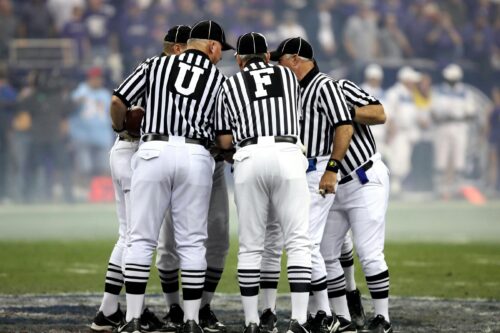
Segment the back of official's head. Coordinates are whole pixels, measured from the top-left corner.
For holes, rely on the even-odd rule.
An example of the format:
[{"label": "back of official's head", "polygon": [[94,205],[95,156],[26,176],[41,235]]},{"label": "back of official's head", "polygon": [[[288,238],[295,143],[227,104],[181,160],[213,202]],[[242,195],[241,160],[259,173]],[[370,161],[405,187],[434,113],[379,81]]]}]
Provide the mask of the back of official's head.
[{"label": "back of official's head", "polygon": [[315,67],[314,54],[311,44],[301,37],[297,37],[293,38],[289,38],[281,42],[277,49],[270,53],[272,61],[276,61],[281,65],[290,68],[297,76],[299,80],[313,68]]},{"label": "back of official's head", "polygon": [[241,70],[251,59],[260,59],[266,63],[269,63],[270,55],[268,51],[268,47],[266,38],[262,34],[254,32],[250,32],[240,36],[237,41],[236,52],[236,60]]},{"label": "back of official's head", "polygon": [[463,72],[460,66],[456,64],[453,63],[448,65],[443,69],[442,73],[443,77],[448,84],[452,86],[461,81],[463,77]]},{"label": "back of official's head", "polygon": [[163,53],[166,55],[177,55],[185,51],[187,47],[187,42],[189,38],[191,30],[190,26],[182,25],[176,25],[170,29],[167,33],[164,38],[164,44]]},{"label": "back of official's head", "polygon": [[187,49],[195,49],[205,53],[213,64],[217,64],[222,58],[222,51],[233,49],[235,48],[226,42],[225,33],[221,26],[217,22],[210,20],[205,21],[201,21],[197,23],[192,27],[189,38],[187,42]]},{"label": "back of official's head", "polygon": [[366,82],[373,86],[378,86],[382,83],[383,77],[383,70],[381,66],[377,64],[369,64],[365,69],[364,73],[365,79]]}]

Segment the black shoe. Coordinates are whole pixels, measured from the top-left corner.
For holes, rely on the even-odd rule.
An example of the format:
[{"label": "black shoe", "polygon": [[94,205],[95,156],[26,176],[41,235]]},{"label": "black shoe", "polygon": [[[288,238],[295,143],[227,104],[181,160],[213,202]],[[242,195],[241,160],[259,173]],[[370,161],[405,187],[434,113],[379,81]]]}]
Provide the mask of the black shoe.
[{"label": "black shoe", "polygon": [[357,332],[356,325],[352,322],[348,320],[342,316],[337,316],[338,322],[339,320],[339,325],[337,331],[337,332],[350,333],[355,333]]},{"label": "black shoe", "polygon": [[360,292],[357,288],[356,290],[347,292],[346,295],[349,311],[352,321],[358,329],[364,327],[366,319],[365,313],[362,305]]},{"label": "black shoe", "polygon": [[181,307],[177,304],[172,304],[168,312],[165,317],[163,317],[164,322],[163,331],[168,332],[178,332],[183,327],[184,323],[184,313]]},{"label": "black shoe", "polygon": [[245,327],[243,333],[261,333],[261,327],[255,323],[251,323]]},{"label": "black shoe", "polygon": [[380,315],[378,315],[373,318],[369,320],[365,328],[359,331],[365,333],[392,333],[393,331],[392,326],[390,323],[385,320],[384,316]]},{"label": "black shoe", "polygon": [[297,320],[293,319],[291,319],[289,325],[288,330],[287,328],[287,333],[310,333],[310,331],[307,322],[303,325],[299,324]]},{"label": "black shoe", "polygon": [[184,333],[203,333],[203,329],[199,326],[199,324],[194,321],[196,320],[188,320],[184,323],[182,331]]},{"label": "black shoe", "polygon": [[122,326],[118,328],[118,332],[121,333],[121,332],[134,333],[141,333],[145,332],[141,330],[141,326],[139,318],[135,318],[133,319]]},{"label": "black shoe", "polygon": [[336,332],[337,328],[339,327],[339,323],[336,316],[327,316],[325,311],[320,310],[316,314],[314,318],[312,316],[308,317],[308,322],[310,329],[312,333],[331,333]]},{"label": "black shoe", "polygon": [[102,311],[99,311],[94,318],[92,323],[90,327],[92,331],[111,331],[117,328],[122,325],[124,320],[124,316],[120,309],[119,304],[117,311],[113,314],[107,317],[104,315]]},{"label": "black shoe", "polygon": [[163,331],[162,328],[164,325],[164,323],[158,319],[156,315],[147,308],[145,308],[140,318],[140,322],[141,330],[145,332],[150,332]]},{"label": "black shoe", "polygon": [[276,325],[277,321],[277,317],[275,313],[269,308],[268,308],[263,311],[261,316],[260,317],[260,329],[262,333],[277,333],[277,329]]},{"label": "black shoe", "polygon": [[208,303],[202,308],[200,309],[199,314],[199,323],[205,333],[226,333],[226,327],[218,320],[213,311],[212,312]]}]

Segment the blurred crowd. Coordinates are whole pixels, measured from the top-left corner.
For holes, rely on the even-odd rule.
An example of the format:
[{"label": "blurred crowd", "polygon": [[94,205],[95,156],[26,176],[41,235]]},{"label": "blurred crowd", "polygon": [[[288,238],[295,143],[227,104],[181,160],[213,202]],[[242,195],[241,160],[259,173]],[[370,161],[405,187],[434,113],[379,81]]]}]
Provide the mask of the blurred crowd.
[{"label": "blurred crowd", "polygon": [[[245,0],[0,0],[0,201],[31,202],[61,200],[72,201],[84,199],[91,178],[109,173],[107,153],[113,141],[108,112],[111,89],[141,61],[160,52],[166,31],[175,24],[192,24],[201,19],[214,19],[223,26],[233,45],[238,35],[250,31],[263,32],[272,48],[285,38],[300,36],[311,42],[321,69],[339,78],[348,78],[364,86],[383,101],[390,118],[389,123],[376,129],[378,146],[391,166],[394,196],[407,192],[434,191],[442,198],[455,197],[453,187],[470,182],[492,193],[500,192],[500,118],[499,114],[500,32],[500,1],[496,0]],[[42,48],[36,55],[36,66],[23,63],[23,47],[38,40],[46,44],[64,40],[71,41],[73,61],[53,63]],[[459,115],[438,111],[452,104],[443,97],[455,98],[458,106],[468,105],[466,111]],[[220,65],[227,75],[238,70],[228,53]],[[450,63],[460,64],[453,70],[459,84],[453,84],[442,74]],[[455,147],[441,148],[444,139],[466,147],[461,158],[456,158]],[[455,129],[443,129],[448,122],[454,122]],[[447,136],[450,132],[461,132],[459,137]],[[467,103],[460,103],[459,98],[467,98]],[[443,157],[450,150],[450,158]]]}]

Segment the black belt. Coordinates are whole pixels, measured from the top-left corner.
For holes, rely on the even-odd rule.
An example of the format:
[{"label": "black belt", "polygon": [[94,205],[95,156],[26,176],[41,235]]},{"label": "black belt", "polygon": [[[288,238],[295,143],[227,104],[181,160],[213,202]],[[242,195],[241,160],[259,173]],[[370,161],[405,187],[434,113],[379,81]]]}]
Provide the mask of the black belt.
[{"label": "black belt", "polygon": [[[297,138],[292,136],[274,136],[274,141],[277,143],[285,143],[283,142],[295,144],[297,143]],[[255,144],[259,143],[258,142],[259,137],[252,137],[242,141],[239,143],[239,147],[242,148],[249,145]]]},{"label": "black belt", "polygon": [[[156,141],[169,141],[169,136],[161,134],[146,134],[141,137],[143,142]],[[185,143],[196,144],[200,145],[208,149],[210,146],[210,141],[207,139],[187,138],[186,136],[185,141]]]},{"label": "black belt", "polygon": [[[344,184],[350,182],[352,179],[353,181],[353,176],[351,174],[344,177],[343,176],[339,182],[339,184]],[[359,167],[365,171],[369,170],[373,165],[373,161],[371,160],[369,160],[369,161],[362,165],[363,166]]]},{"label": "black belt", "polygon": [[119,141],[132,142],[136,142],[140,139],[138,138],[125,138],[119,137]]}]

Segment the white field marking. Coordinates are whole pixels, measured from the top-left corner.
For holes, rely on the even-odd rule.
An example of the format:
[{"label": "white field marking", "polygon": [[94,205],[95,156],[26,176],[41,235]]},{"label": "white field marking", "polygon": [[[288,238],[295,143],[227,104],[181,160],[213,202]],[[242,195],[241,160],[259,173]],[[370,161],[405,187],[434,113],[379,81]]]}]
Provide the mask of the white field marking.
[{"label": "white field marking", "polygon": [[428,262],[422,261],[418,261],[406,260],[401,262],[402,265],[410,267],[426,267],[435,266]]},{"label": "white field marking", "polygon": [[0,273],[0,278],[4,278],[9,276],[8,275],[7,273]]},{"label": "white field marking", "polygon": [[88,275],[97,273],[97,269],[76,268],[75,268],[69,268],[65,269],[66,272],[84,275]]}]

